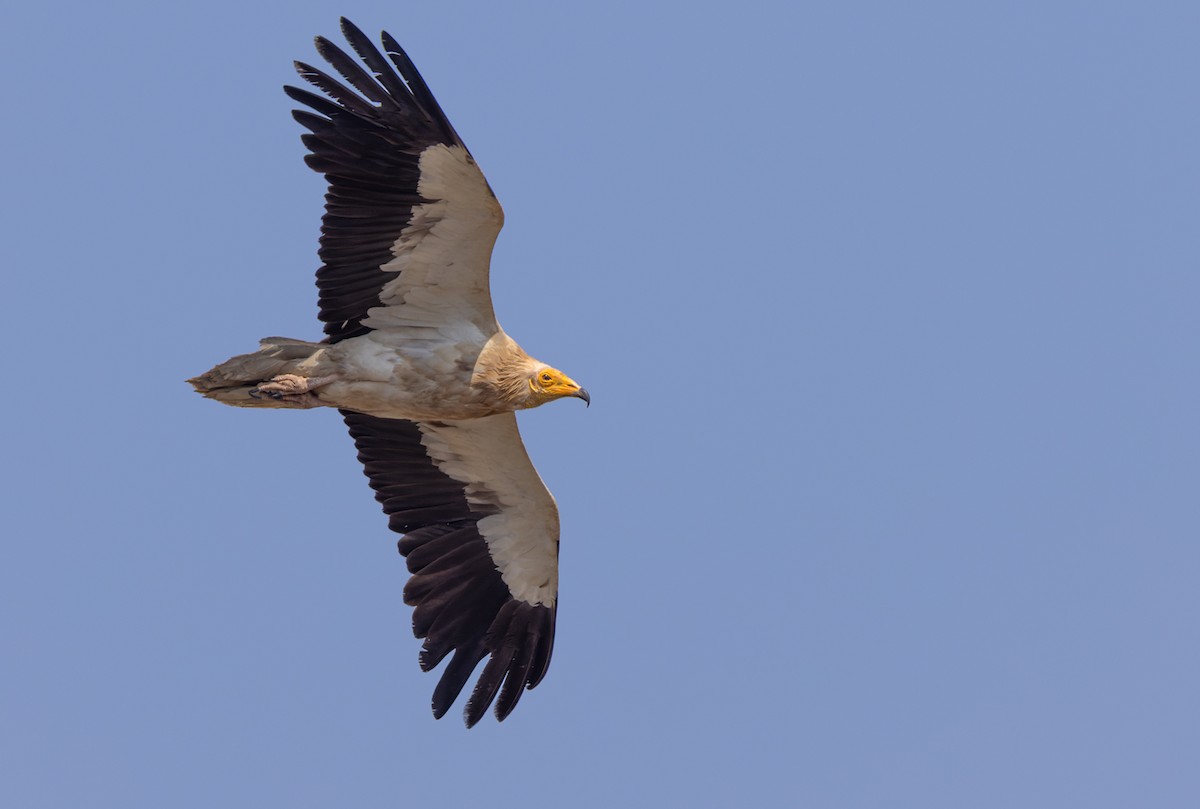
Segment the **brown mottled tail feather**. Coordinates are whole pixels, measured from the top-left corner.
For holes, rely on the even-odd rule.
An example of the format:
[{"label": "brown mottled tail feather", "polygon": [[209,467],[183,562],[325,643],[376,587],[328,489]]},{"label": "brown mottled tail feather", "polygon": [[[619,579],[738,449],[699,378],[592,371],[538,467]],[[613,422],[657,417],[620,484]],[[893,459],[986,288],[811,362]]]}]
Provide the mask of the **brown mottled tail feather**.
[{"label": "brown mottled tail feather", "polygon": [[235,356],[205,373],[187,380],[202,395],[231,406],[267,408],[288,408],[296,406],[288,401],[250,395],[258,385],[282,374],[297,373],[307,377],[306,369],[313,365],[327,345],[280,337],[269,337],[260,341],[260,349],[255,353]]}]

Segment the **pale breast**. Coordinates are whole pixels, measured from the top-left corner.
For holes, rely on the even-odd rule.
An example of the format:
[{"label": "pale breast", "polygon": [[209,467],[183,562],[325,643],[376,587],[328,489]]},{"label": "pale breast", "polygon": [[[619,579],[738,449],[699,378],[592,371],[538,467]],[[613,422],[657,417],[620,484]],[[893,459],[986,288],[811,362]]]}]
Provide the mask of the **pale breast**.
[{"label": "pale breast", "polygon": [[330,347],[327,353],[337,379],[319,389],[319,398],[330,405],[380,417],[416,420],[467,419],[490,415],[498,411],[483,402],[470,384],[480,348],[477,341],[458,335],[452,340],[432,329],[398,339],[398,335],[372,333],[340,342]]}]

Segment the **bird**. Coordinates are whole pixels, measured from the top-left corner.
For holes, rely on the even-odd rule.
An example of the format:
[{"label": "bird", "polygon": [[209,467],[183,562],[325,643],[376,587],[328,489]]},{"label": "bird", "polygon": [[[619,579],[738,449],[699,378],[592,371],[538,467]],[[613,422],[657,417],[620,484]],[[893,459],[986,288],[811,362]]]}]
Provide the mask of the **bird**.
[{"label": "bird", "polygon": [[382,52],[357,26],[342,17],[340,30],[359,61],[324,36],[315,37],[316,50],[342,79],[298,60],[295,70],[320,93],[289,85],[283,91],[300,106],[292,115],[304,129],[305,163],[328,180],[315,279],[324,338],[317,342],[278,337],[261,339],[257,351],[234,357],[187,381],[206,398],[237,407],[297,409],[336,408],[341,412],[367,476],[411,573],[402,593],[413,609],[413,633],[423,641],[417,662],[425,672],[447,661],[433,690],[434,718],[445,715],[486,657],[462,712],[469,729],[492,707],[500,722],[511,714],[523,692],[540,684],[550,664],[556,623],[560,526],[557,504],[530,461],[518,430],[515,412],[573,396],[591,406],[588,392],[563,372],[528,355],[499,325],[493,310],[489,277],[490,257],[505,216],[494,192],[408,55],[388,32],[381,33]]}]

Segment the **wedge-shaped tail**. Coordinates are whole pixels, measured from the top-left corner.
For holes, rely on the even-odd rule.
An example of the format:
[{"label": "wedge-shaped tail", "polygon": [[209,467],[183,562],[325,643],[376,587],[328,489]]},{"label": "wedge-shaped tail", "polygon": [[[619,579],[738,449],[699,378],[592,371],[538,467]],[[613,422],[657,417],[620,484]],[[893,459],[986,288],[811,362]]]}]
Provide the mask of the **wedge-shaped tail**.
[{"label": "wedge-shaped tail", "polygon": [[287,401],[254,395],[257,386],[283,374],[307,375],[306,371],[316,362],[326,345],[281,337],[269,337],[260,341],[260,349],[254,353],[235,356],[203,374],[188,380],[198,392],[206,397],[232,406],[247,407],[284,408],[293,407]]}]

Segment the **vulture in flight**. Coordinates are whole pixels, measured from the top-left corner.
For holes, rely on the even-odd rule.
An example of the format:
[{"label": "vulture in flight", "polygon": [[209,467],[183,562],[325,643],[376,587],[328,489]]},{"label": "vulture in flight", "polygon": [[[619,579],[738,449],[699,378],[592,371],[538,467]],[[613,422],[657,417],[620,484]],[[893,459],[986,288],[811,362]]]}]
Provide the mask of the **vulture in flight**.
[{"label": "vulture in flight", "polygon": [[320,343],[276,337],[263,339],[257,352],[235,357],[188,381],[205,397],[238,407],[297,408],[332,407],[342,412],[376,497],[382,505],[411,574],[403,597],[413,609],[413,633],[424,640],[418,663],[427,672],[450,656],[435,688],[431,705],[436,718],[447,713],[481,661],[488,657],[465,705],[466,726],[475,725],[493,703],[500,721],[511,713],[523,692],[542,681],[551,659],[556,611],[559,520],[556,504],[526,455],[514,413],[568,396],[591,402],[587,392],[566,374],[529,356],[497,323],[489,291],[489,258],[503,221],[503,211],[485,178],[408,56],[388,33],[382,33],[383,52],[345,18],[340,27],[361,64],[324,37],[316,38],[316,49],[345,82],[299,61],[295,68],[320,94],[288,85],[284,91],[303,107],[292,114],[305,129],[306,163],[328,180],[316,279],[325,337]]}]

